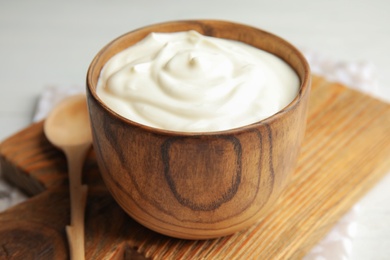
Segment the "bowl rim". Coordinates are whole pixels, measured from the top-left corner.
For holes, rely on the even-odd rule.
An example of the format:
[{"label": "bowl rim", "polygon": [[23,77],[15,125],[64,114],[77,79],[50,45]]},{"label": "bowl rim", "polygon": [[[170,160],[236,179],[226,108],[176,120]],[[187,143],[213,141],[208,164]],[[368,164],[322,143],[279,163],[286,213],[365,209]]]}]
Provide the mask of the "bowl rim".
[{"label": "bowl rim", "polygon": [[[208,19],[195,19],[190,20],[176,20],[150,24],[127,32],[114,39],[108,43],[97,53],[88,67],[86,80],[87,98],[90,97],[104,109],[111,116],[124,123],[151,133],[160,135],[189,137],[194,136],[218,136],[235,134],[252,130],[261,125],[270,124],[287,113],[294,108],[299,105],[300,101],[310,92],[311,78],[311,73],[309,64],[303,54],[292,44],[279,36],[262,29],[249,25],[231,21]],[[112,46],[112,45],[134,33],[150,29],[157,26],[175,24],[188,24],[191,23],[198,23],[205,24],[217,23],[223,25],[231,25],[249,28],[251,29],[267,35],[290,49],[299,60],[303,68],[302,78],[292,64],[283,59],[279,56],[271,52],[272,54],[277,56],[289,64],[298,75],[300,82],[299,91],[293,100],[286,106],[274,114],[266,118],[248,125],[241,126],[224,130],[214,131],[200,131],[194,132],[188,131],[177,131],[158,128],[142,124],[127,118],[117,113],[104,103],[99,97],[96,92],[96,85],[94,89],[92,82],[93,78],[92,75],[96,65],[98,64],[102,54]],[[100,73],[103,66],[101,66],[99,73]]]}]

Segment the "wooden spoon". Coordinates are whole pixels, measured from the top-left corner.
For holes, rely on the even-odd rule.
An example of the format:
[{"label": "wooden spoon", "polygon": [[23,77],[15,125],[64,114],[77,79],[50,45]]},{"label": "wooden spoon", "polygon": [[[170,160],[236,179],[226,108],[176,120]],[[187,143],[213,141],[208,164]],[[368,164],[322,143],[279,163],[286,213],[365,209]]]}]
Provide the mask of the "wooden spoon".
[{"label": "wooden spoon", "polygon": [[46,136],[51,143],[60,149],[65,153],[68,163],[71,212],[71,224],[66,229],[70,250],[71,259],[85,259],[84,226],[84,217],[88,185],[82,185],[82,176],[81,178],[82,167],[87,153],[90,148],[92,141],[87,105],[85,94],[70,97],[61,102],[49,115],[45,121],[44,126],[44,131]]}]

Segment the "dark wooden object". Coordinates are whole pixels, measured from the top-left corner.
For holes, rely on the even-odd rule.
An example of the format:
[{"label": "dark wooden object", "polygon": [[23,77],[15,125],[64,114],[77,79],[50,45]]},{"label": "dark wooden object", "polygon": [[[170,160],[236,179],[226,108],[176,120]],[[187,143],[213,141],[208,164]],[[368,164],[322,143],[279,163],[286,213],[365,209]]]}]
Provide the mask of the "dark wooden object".
[{"label": "dark wooden object", "polygon": [[[169,22],[145,27],[121,36],[102,49],[92,62],[87,77],[87,96],[94,139],[93,143],[102,176],[109,190],[118,203],[129,215],[147,227],[160,233],[178,238],[193,239],[208,239],[228,235],[249,227],[265,215],[267,211],[275,202],[288,183],[295,168],[306,125],[307,106],[310,89],[310,73],[308,64],[300,52],[289,43],[278,37],[262,30],[244,25],[229,22],[197,20],[193,21]],[[290,104],[271,117],[246,126],[219,132],[205,132],[201,133],[175,132],[147,127],[119,116],[102,103],[96,93],[96,87],[102,68],[112,56],[153,32],[174,32],[194,30],[208,36],[230,39],[246,43],[275,55],[288,63],[297,74],[301,83],[297,96]]]}]

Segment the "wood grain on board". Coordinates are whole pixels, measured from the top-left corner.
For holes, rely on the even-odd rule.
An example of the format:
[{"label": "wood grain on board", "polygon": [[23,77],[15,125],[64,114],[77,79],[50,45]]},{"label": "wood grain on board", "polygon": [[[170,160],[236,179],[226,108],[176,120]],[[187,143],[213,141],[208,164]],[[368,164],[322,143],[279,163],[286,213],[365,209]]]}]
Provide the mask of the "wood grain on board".
[{"label": "wood grain on board", "polygon": [[[141,226],[125,214],[108,193],[99,175],[92,149],[84,165],[84,181],[90,186],[86,211],[86,259],[120,259],[128,256],[133,248],[143,255],[155,259],[233,259],[254,257],[258,259],[298,259],[305,255],[362,196],[386,173],[390,171],[390,105],[336,83],[329,82],[322,78],[314,76],[310,100],[307,130],[296,170],[290,184],[265,218],[248,229],[230,236],[209,240],[181,240],[160,235]],[[69,203],[65,157],[45,139],[41,121],[3,141],[0,145],[0,167],[3,177],[33,197],[26,201],[0,214],[0,259],[4,256],[27,259],[39,259],[68,258],[65,228],[69,220]]]}]

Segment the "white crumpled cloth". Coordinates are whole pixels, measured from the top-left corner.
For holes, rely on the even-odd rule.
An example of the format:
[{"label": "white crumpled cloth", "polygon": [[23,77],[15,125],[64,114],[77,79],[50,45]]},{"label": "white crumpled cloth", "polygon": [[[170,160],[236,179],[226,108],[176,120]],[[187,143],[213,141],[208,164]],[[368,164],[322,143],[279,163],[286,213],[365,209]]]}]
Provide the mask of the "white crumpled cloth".
[{"label": "white crumpled cloth", "polygon": [[[302,51],[306,57],[311,67],[312,73],[323,76],[330,81],[336,81],[369,94],[373,95],[377,95],[377,78],[373,64],[365,62],[358,63],[356,62],[342,62],[333,60],[313,51],[304,49]],[[347,260],[351,254],[352,248],[352,240],[356,232],[356,217],[359,211],[359,205],[357,204],[340,220],[323,240],[318,243],[303,260]],[[47,113],[60,101],[65,97],[85,91],[85,86],[50,86],[45,89],[41,95],[33,121],[38,121],[46,117]],[[0,212],[25,200],[27,197],[16,188],[6,183],[0,175]]]}]

